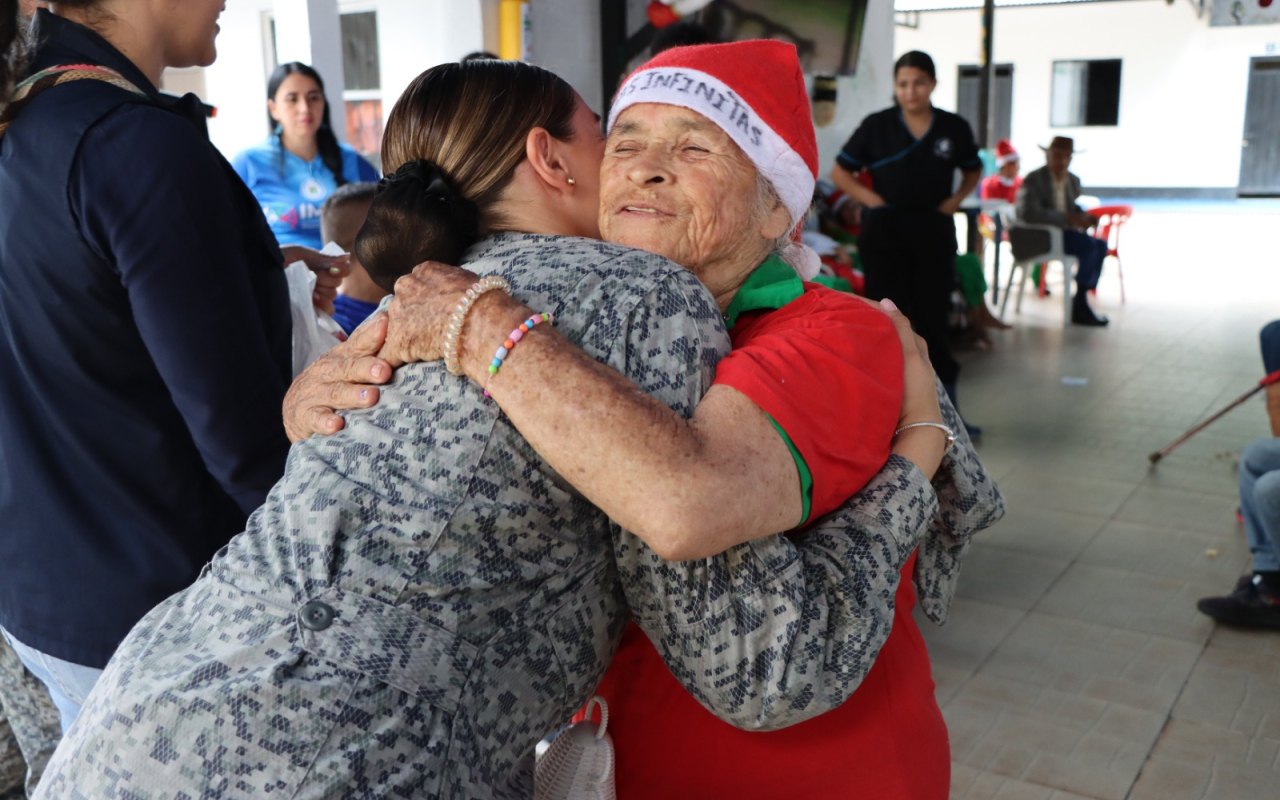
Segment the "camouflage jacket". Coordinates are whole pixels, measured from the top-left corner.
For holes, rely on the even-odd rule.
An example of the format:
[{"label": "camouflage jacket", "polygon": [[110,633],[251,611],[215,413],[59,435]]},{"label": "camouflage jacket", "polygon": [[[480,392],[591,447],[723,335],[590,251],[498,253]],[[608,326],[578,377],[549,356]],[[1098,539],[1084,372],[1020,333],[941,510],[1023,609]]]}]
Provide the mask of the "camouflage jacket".
[{"label": "camouflage jacket", "polygon": [[[664,563],[638,539],[613,525],[547,466],[477,388],[435,363],[402,368],[376,408],[351,414],[341,434],[294,445],[283,480],[201,579],[144,618],[121,646],[47,772],[41,798],[224,797],[356,798],[370,796],[511,798],[531,796],[533,745],[569,717],[589,696],[612,656],[629,608],[694,695],[721,717],[745,727],[772,728],[800,721],[835,706],[854,689],[888,633],[898,569],[940,514],[934,489],[908,462],[894,459],[857,499],[798,539],[771,536],[701,562]],[[560,332],[685,416],[692,413],[728,344],[716,305],[691,274],[655,256],[594,241],[508,233],[485,241],[471,254],[470,269],[504,275],[530,307],[555,312]],[[958,512],[961,529],[976,516]]]}]

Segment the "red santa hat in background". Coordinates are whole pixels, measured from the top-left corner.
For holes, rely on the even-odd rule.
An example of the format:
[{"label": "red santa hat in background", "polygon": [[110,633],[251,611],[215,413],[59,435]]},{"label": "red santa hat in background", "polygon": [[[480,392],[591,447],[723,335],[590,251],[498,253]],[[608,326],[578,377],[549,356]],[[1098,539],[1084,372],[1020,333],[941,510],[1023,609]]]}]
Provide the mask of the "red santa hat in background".
[{"label": "red santa hat in background", "polygon": [[1018,152],[1008,139],[1002,139],[997,142],[995,149],[996,161],[997,166],[1002,167],[1011,162],[1019,161],[1020,157]]},{"label": "red santa hat in background", "polygon": [[710,3],[710,0],[653,0],[647,5],[646,12],[651,24],[660,29],[676,22],[684,17],[697,12]]},{"label": "red santa hat in background", "polygon": [[638,68],[622,85],[609,113],[608,126],[611,130],[621,113],[632,105],[643,103],[668,104],[688,108],[706,117],[731,137],[773,187],[790,213],[793,242],[781,255],[806,280],[816,275],[821,263],[814,252],[799,242],[799,229],[812,202],[818,167],[818,152],[806,88],[795,45],[774,40],[751,40],[724,44],[681,47],[662,52]]}]

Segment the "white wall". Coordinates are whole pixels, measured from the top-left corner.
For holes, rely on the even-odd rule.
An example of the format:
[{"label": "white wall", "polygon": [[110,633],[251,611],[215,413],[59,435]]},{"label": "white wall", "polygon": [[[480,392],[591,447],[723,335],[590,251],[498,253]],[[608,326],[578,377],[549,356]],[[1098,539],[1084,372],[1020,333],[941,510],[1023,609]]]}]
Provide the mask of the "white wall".
[{"label": "white wall", "polygon": [[219,20],[221,31],[217,40],[218,58],[214,65],[205,69],[205,93],[202,99],[217,107],[217,116],[209,121],[210,136],[214,144],[229,158],[241,149],[267,137],[266,90],[267,76],[264,43],[263,13],[271,8],[271,0],[229,0]]},{"label": "white wall", "polygon": [[553,72],[563,78],[576,89],[588,106],[603,116],[608,98],[603,97],[601,78],[602,71],[601,50],[601,23],[598,3],[593,0],[532,0],[530,7],[530,24],[529,61]]},{"label": "white wall", "polygon": [[[455,60],[485,45],[482,0],[339,0],[341,11],[377,11],[383,108],[386,116],[403,90],[421,71],[438,64]],[[272,9],[272,0],[228,0],[220,19],[217,62],[205,70],[206,93],[203,99],[219,108],[217,117],[210,121],[210,135],[215,145],[228,157],[266,136],[266,64],[262,15]],[[331,112],[335,125],[342,125],[342,110],[335,105]]]},{"label": "white wall", "polygon": [[[489,46],[493,50],[494,27],[493,0],[338,0],[341,11],[377,10],[383,107],[387,115],[403,90],[423,70]],[[272,9],[272,0],[229,0],[220,20],[219,60],[205,71],[206,101],[218,107],[218,116],[209,123],[212,140],[228,157],[267,136],[265,101],[267,71],[264,47],[263,15]],[[605,112],[600,82],[600,26],[597,0],[535,0],[532,9],[531,60],[565,77],[595,109]],[[837,116],[832,125],[818,131],[821,175],[828,172],[838,150],[864,116],[889,104],[892,92],[891,66],[894,55],[894,28],[890,3],[870,3],[856,76],[840,78]],[[644,23],[644,0],[629,0],[628,21],[634,29]],[[340,124],[341,115],[335,107],[334,123]]]},{"label": "white wall", "polygon": [[[1024,172],[1044,163],[1038,147],[1057,135],[1075,137],[1077,148],[1089,151],[1075,159],[1072,169],[1090,187],[1184,187],[1233,188],[1237,186],[1250,57],[1266,55],[1280,38],[1280,26],[1210,28],[1187,3],[1166,4],[1165,0],[1136,0],[1120,3],[1078,4],[997,9],[995,25],[995,63],[1014,63],[1012,141],[1023,155]],[[1053,60],[1123,58],[1119,126],[1113,127],[1050,128],[1049,124],[1050,80]],[[980,48],[980,11],[921,12],[919,29],[897,28],[895,54],[919,48],[935,57],[939,81],[934,100],[940,108],[955,109],[957,65],[978,63]]]},{"label": "white wall", "polygon": [[442,63],[459,60],[470,52],[485,48],[482,7],[479,0],[376,0],[377,13],[384,120],[407,85],[424,70]]},{"label": "white wall", "polygon": [[838,79],[836,117],[830,125],[817,129],[819,152],[819,177],[827,177],[840,149],[866,116],[891,104],[893,91],[892,65],[894,60],[895,30],[891,3],[876,1],[869,4],[855,75]]}]

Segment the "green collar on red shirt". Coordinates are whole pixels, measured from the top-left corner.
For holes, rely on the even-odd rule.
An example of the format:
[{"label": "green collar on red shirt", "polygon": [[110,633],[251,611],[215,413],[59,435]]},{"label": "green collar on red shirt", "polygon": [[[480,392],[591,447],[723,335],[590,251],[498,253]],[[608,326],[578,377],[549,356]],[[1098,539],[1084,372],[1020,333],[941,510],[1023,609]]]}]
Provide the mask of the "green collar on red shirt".
[{"label": "green collar on red shirt", "polygon": [[732,329],[741,313],[759,310],[776,310],[799,298],[804,293],[803,282],[794,269],[774,253],[752,272],[738,291],[724,313],[726,329]]},{"label": "green collar on red shirt", "polygon": [[[769,256],[747,279],[735,295],[724,314],[726,329],[732,329],[741,314],[759,310],[777,310],[804,295],[803,281],[790,265],[775,254]],[[774,427],[783,439],[796,463],[802,490],[802,516],[798,527],[808,521],[811,511],[813,488],[813,478],[805,460],[789,435],[773,417],[766,414]]]}]

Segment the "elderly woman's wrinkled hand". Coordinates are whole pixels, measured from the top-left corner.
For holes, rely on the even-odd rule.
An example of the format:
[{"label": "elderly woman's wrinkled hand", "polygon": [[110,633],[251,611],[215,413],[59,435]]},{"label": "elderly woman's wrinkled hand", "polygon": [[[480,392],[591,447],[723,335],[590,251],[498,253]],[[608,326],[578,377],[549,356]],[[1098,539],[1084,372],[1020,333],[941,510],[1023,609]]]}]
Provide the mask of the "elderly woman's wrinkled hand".
[{"label": "elderly woman's wrinkled hand", "polygon": [[388,308],[390,323],[386,342],[379,355],[395,368],[406,363],[440,360],[443,356],[444,337],[449,320],[463,295],[477,282],[479,276],[462,268],[436,262],[424,262],[396,281],[393,299]]},{"label": "elderly woman's wrinkled hand", "polygon": [[295,378],[286,395],[283,406],[283,416],[287,434],[291,442],[297,442],[312,435],[330,435],[343,429],[345,422],[335,411],[370,407],[377,402],[380,392],[374,385],[389,381],[393,371],[389,364],[375,356],[385,341],[387,330],[387,317],[380,314],[356,330],[348,341],[338,345],[322,356]]}]

